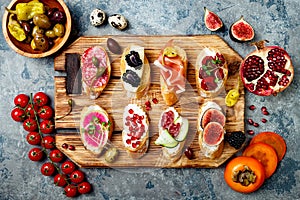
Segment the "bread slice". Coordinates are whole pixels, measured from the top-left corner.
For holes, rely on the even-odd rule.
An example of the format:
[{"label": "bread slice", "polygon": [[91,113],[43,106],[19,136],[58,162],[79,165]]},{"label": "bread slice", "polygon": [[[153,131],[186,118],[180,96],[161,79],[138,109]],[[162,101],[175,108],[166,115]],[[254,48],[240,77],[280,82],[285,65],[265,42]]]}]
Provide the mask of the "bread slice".
[{"label": "bread slice", "polygon": [[179,100],[181,93],[185,91],[185,86],[187,70],[187,66],[188,64],[186,52],[182,48],[173,45],[173,40],[170,40],[162,50],[158,59],[154,63],[160,70],[160,77],[161,93],[166,105],[171,106],[175,104]]},{"label": "bread slice", "polygon": [[[120,65],[121,77],[121,81],[123,85],[123,87],[127,92],[127,96],[129,97],[133,97],[139,99],[143,97],[148,91],[150,85],[151,73],[150,65],[148,60],[144,52],[144,48],[139,46],[135,46],[133,45],[131,46],[126,48],[123,52],[121,59]],[[134,57],[132,51],[137,53],[134,59],[140,59],[140,65],[136,67],[133,67],[128,64],[128,60],[125,58],[129,59],[131,56]],[[131,81],[126,81],[126,76],[129,72],[138,77],[139,81],[134,86],[129,82]]]},{"label": "bread slice", "polygon": [[97,105],[90,105],[92,106],[84,107],[81,112],[80,125],[80,133],[81,139],[86,149],[90,151],[97,156],[99,156],[111,138],[113,130],[113,125],[112,120],[108,114],[104,109]]},{"label": "bread slice", "polygon": [[[197,124],[198,140],[201,152],[205,155],[203,156],[213,159],[220,157],[223,151],[224,146],[224,142],[225,128],[224,128],[226,120],[226,117],[222,111],[222,108],[216,103],[212,101],[207,101],[199,108]],[[203,119],[205,115],[208,111],[212,111],[216,113],[211,116],[215,116],[219,119]],[[204,128],[203,124],[205,124]],[[219,115],[221,116],[216,116]]]},{"label": "bread slice", "polygon": [[[162,113],[158,124],[159,132],[159,138],[155,141],[155,145],[156,144],[162,145],[162,148],[163,156],[168,160],[175,162],[181,158],[185,144],[186,138],[188,131],[188,120],[180,116],[178,112],[176,111],[174,107],[169,107],[163,112]],[[173,125],[178,124],[180,124],[179,134],[175,137],[170,134],[170,127],[165,129],[163,124],[167,121],[163,121],[167,118],[163,115],[171,111],[173,113],[174,117]],[[167,137],[162,137],[162,133],[167,135]]]},{"label": "bread slice", "polygon": [[149,122],[148,118],[146,114],[141,107],[135,104],[130,104],[125,107],[123,115],[123,123],[122,140],[125,148],[129,156],[134,159],[138,159],[142,157],[147,151],[149,146]]},{"label": "bread slice", "polygon": [[[199,95],[205,98],[208,97],[214,97],[218,96],[221,92],[225,90],[224,86],[225,86],[228,76],[228,70],[227,63],[224,57],[220,52],[219,50],[212,48],[208,48],[206,47],[199,53],[197,58],[196,65],[196,74],[195,72],[196,78],[195,76],[197,88]],[[214,61],[215,62],[220,63],[218,64],[212,65],[205,62],[210,56]],[[223,72],[215,71],[217,70],[221,70]],[[213,68],[215,69],[210,69]]]},{"label": "bread slice", "polygon": [[108,83],[111,75],[111,67],[110,63],[109,58],[104,48],[103,48],[99,46],[95,46],[87,49],[86,49],[81,57],[81,70],[82,76],[83,90],[91,99],[95,99],[98,98]]}]

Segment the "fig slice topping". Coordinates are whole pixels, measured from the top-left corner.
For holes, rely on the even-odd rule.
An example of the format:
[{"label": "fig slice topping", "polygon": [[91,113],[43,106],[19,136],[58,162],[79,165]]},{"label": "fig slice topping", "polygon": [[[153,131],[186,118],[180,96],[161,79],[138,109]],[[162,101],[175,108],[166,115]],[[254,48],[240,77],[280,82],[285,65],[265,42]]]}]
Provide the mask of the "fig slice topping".
[{"label": "fig slice topping", "polygon": [[204,6],[204,11],[205,11],[204,15],[204,19],[205,25],[210,31],[216,31],[223,27],[223,23],[219,16],[205,7]]},{"label": "fig slice topping", "polygon": [[254,38],[255,34],[253,27],[246,21],[245,21],[243,16],[241,16],[241,18],[237,21],[231,25],[230,30],[230,36],[232,40],[240,42],[244,42],[252,40]]}]

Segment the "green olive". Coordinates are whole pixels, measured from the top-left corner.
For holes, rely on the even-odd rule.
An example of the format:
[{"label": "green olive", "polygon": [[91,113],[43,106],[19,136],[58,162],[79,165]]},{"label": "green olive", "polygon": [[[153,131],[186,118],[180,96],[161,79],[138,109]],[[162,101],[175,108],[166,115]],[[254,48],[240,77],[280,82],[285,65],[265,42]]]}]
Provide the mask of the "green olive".
[{"label": "green olive", "polygon": [[56,36],[58,37],[62,37],[64,35],[65,31],[65,29],[63,25],[61,24],[55,24],[54,28],[53,26],[53,31],[54,31]]},{"label": "green olive", "polygon": [[48,50],[49,46],[49,41],[47,37],[41,34],[37,34],[39,33],[35,34],[34,38],[34,42],[36,46],[36,49],[43,51],[44,51]]},{"label": "green olive", "polygon": [[48,17],[44,14],[38,14],[34,16],[33,19],[34,24],[39,27],[43,29],[49,29],[51,27],[51,23]]},{"label": "green olive", "polygon": [[35,34],[39,33],[40,34],[44,34],[44,30],[38,27],[39,26],[34,26],[33,30],[32,31],[32,35],[34,38]]},{"label": "green olive", "polygon": [[54,38],[57,37],[54,30],[47,30],[45,33],[46,36],[50,38]]}]

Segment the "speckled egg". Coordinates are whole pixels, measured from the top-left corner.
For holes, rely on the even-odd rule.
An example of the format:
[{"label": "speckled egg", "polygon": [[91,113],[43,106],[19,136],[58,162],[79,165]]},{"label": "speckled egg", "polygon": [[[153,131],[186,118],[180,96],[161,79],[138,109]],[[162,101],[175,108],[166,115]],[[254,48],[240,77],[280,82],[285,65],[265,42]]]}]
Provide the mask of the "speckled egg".
[{"label": "speckled egg", "polygon": [[99,9],[95,9],[91,12],[90,17],[90,21],[93,26],[98,26],[102,25],[105,21],[106,19],[106,15],[104,11]]},{"label": "speckled egg", "polygon": [[119,14],[113,14],[115,15],[111,15],[108,19],[109,24],[113,27],[117,29],[122,30],[126,28],[128,23],[127,22],[126,18],[123,15]]}]

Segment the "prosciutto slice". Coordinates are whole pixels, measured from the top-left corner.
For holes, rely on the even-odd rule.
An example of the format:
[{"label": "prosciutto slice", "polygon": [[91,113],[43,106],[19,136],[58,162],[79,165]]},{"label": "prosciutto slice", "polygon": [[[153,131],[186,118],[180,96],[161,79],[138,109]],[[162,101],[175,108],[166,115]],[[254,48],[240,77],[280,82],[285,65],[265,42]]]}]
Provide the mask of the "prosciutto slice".
[{"label": "prosciutto slice", "polygon": [[160,73],[164,80],[169,90],[174,92],[177,94],[181,93],[185,91],[185,87],[186,77],[184,63],[180,55],[172,56],[164,55],[164,52],[166,48],[172,48],[175,50],[175,48],[173,48],[172,42],[173,41],[169,41],[166,46],[161,52],[158,58],[154,63],[159,69],[160,67]]}]

